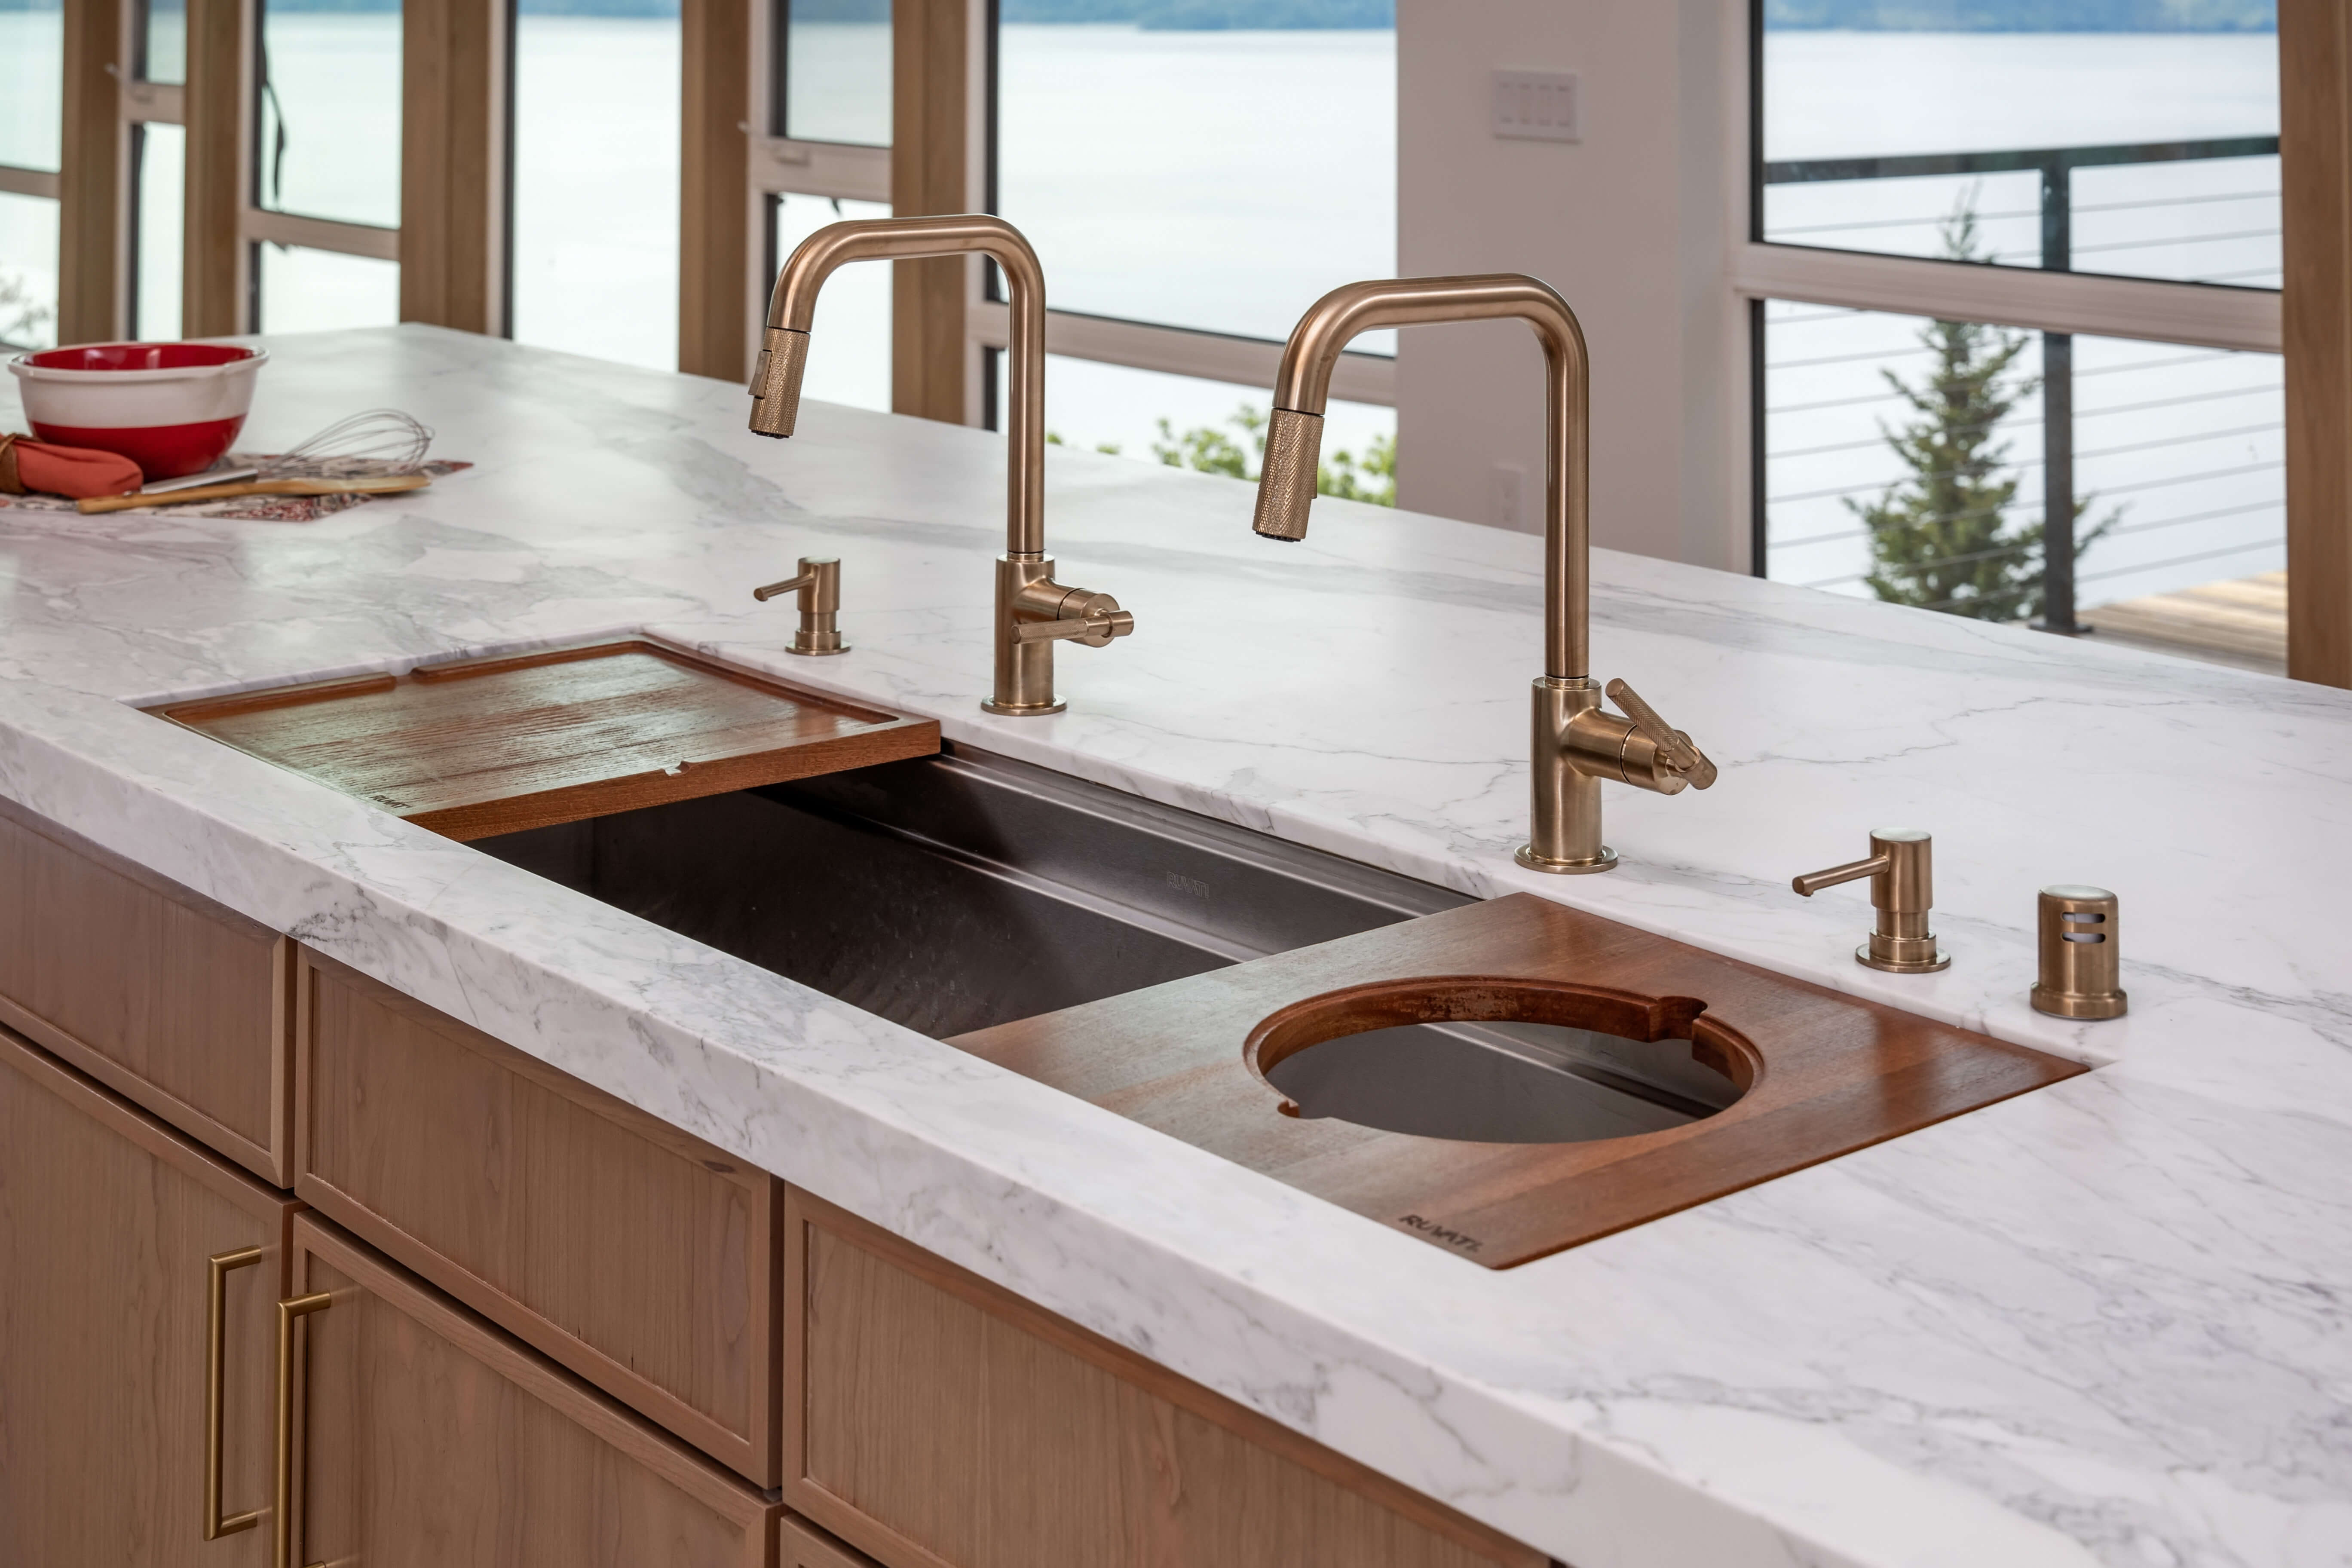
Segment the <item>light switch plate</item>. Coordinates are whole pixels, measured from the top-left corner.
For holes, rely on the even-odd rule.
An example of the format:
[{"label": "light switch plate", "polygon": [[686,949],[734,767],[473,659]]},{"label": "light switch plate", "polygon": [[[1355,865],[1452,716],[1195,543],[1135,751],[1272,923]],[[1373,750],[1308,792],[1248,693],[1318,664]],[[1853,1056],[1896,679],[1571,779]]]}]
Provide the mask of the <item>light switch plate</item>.
[{"label": "light switch plate", "polygon": [[1578,74],[1498,70],[1493,71],[1493,134],[1499,138],[1577,142],[1581,140],[1580,85]]}]

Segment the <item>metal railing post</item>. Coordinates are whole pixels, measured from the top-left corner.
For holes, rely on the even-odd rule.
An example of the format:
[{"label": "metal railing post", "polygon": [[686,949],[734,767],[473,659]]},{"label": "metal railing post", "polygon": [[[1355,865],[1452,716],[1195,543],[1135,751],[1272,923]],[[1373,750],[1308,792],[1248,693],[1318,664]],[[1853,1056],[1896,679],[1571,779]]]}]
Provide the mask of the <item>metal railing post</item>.
[{"label": "metal railing post", "polygon": [[[2037,628],[2062,635],[2078,635],[2084,628],[2076,622],[2074,595],[2074,541],[2075,495],[2074,471],[2073,338],[2071,333],[2046,331],[2042,334],[2042,377],[2043,433],[2042,612]],[[2042,268],[2054,271],[2071,271],[2071,165],[2062,150],[2042,163],[2041,216]]]},{"label": "metal railing post", "polygon": [[2037,629],[2071,636],[2085,630],[2076,622],[2074,590],[2074,530],[2075,502],[2073,428],[2073,335],[2048,331],[2042,334],[2044,473],[2042,540],[2043,549],[2042,613]]}]

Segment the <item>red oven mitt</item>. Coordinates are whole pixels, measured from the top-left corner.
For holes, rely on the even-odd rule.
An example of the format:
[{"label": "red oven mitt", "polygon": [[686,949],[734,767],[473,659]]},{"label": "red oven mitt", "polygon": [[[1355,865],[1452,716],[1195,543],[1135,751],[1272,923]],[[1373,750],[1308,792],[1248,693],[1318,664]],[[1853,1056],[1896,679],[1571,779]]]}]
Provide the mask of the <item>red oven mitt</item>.
[{"label": "red oven mitt", "polygon": [[142,488],[144,478],[137,464],[124,456],[90,449],[58,446],[21,436],[0,434],[0,491],[15,494],[40,491],[74,499],[126,494]]}]

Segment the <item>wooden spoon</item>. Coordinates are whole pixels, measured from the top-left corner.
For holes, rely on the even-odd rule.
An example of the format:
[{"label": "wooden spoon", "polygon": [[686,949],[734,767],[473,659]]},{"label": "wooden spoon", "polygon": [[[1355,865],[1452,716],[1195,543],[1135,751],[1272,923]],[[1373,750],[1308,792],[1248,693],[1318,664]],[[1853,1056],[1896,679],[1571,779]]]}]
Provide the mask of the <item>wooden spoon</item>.
[{"label": "wooden spoon", "polygon": [[213,485],[156,495],[134,493],[117,496],[84,498],[76,503],[80,513],[101,513],[143,507],[172,506],[261,494],[310,497],[348,493],[377,494],[417,489],[430,485],[431,476],[421,474],[342,479],[286,479]]}]

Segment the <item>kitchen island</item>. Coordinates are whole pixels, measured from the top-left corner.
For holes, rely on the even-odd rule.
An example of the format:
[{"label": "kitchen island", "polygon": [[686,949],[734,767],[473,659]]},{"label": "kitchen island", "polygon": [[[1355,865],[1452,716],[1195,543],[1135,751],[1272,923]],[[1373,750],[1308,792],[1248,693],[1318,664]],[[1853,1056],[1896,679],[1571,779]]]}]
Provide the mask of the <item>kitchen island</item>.
[{"label": "kitchen island", "polygon": [[[1594,673],[1625,677],[1722,766],[1706,795],[1609,794],[1613,875],[1553,879],[1513,865],[1527,817],[1526,683],[1539,667],[1538,540],[1328,500],[1305,544],[1254,539],[1245,485],[1060,450],[1048,468],[1047,542],[1070,576],[1117,595],[1138,629],[1108,648],[1062,650],[1058,717],[985,715],[1004,452],[996,436],[810,404],[788,444],[747,434],[743,389],[407,328],[276,339],[245,447],[268,450],[364,405],[407,407],[441,432],[435,454],[477,465],[425,491],[301,525],[0,512],[12,595],[0,655],[0,798],[454,1019],[1572,1568],[1810,1564],[2317,1564],[2352,1561],[2352,924],[2334,895],[2352,879],[2352,695],[1603,552],[1594,557]],[[1782,973],[2092,1064],[2068,1081],[1513,1269],[1491,1272],[138,711],[161,701],[634,634],[941,725],[945,739],[1477,898],[1524,890]],[[1801,900],[1787,879],[1858,855],[1874,826],[1933,830],[1944,973],[1883,976],[1852,962],[1868,911],[1855,889]],[[2036,888],[2093,881],[2121,894],[2128,1017],[2083,1026],[2031,1012]],[[822,553],[842,558],[843,658],[788,658],[793,616],[750,593]]]}]

